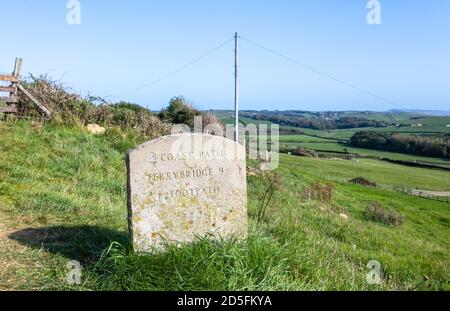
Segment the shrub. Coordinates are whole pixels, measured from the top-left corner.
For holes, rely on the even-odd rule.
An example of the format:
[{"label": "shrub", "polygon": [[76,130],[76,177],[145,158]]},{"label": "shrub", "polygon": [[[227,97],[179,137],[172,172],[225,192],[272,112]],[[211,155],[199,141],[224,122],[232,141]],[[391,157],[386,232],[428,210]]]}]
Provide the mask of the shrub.
[{"label": "shrub", "polygon": [[225,128],[223,124],[218,117],[211,113],[204,113],[196,109],[189,101],[189,100],[181,96],[179,96],[171,99],[168,107],[160,112],[159,116],[163,121],[168,122],[174,124],[183,124],[188,125],[192,130],[194,127],[194,119],[197,115],[202,118],[202,127],[210,126],[213,132],[217,132],[217,130],[221,130],[223,135],[225,132]]},{"label": "shrub", "polygon": [[392,209],[387,209],[383,207],[380,203],[376,202],[370,202],[367,208],[366,207],[365,215],[367,219],[383,223],[387,225],[398,226],[404,224],[404,216],[400,213]]},{"label": "shrub", "polygon": [[300,147],[298,147],[291,152],[292,154],[293,155],[309,157],[318,157],[318,154],[313,150],[307,149]]},{"label": "shrub", "polygon": [[317,181],[305,189],[304,190],[302,194],[302,198],[305,200],[313,200],[321,202],[321,203],[330,204],[332,200],[333,195],[335,191],[335,185],[332,183],[325,183],[323,184],[319,181]]},{"label": "shrub", "polygon": [[160,112],[159,117],[163,120],[175,124],[185,124],[192,128],[194,127],[194,117],[203,115],[199,111],[195,109],[191,103],[185,98],[181,96],[179,96],[171,99],[168,107]]},{"label": "shrub", "polygon": [[[60,81],[53,80],[46,75],[35,76],[31,75],[26,81],[20,81],[25,87],[35,98],[46,106],[54,115],[57,120],[64,120],[66,124],[73,121],[76,119],[81,120],[84,124],[90,116],[91,117],[95,110],[95,104],[88,98],[83,98],[72,90],[63,85],[64,84]],[[18,108],[21,115],[31,116],[36,118],[41,117],[41,113],[31,101],[21,92],[19,92],[19,97]]]},{"label": "shrub", "polygon": [[[46,75],[36,76],[31,75],[26,80],[20,82],[26,87],[30,93],[46,106],[53,114],[52,121],[59,124],[82,126],[93,123],[106,127],[119,127],[123,130],[136,130],[140,135],[150,139],[170,134],[171,124],[186,124],[192,128],[194,124],[194,116],[202,116],[203,126],[217,124],[219,127],[212,127],[216,133],[219,128],[224,132],[224,126],[216,116],[211,113],[204,114],[196,109],[182,96],[172,98],[167,108],[161,111],[159,117],[148,109],[135,104],[122,101],[118,103],[108,103],[104,98],[91,96],[82,97],[66,86],[60,81],[53,80]],[[20,115],[36,118],[44,118],[34,104],[25,96],[20,94],[18,106]]]},{"label": "shrub", "polygon": [[[113,104],[108,103],[103,98],[99,97],[88,96],[84,98],[76,94],[70,89],[66,87],[59,81],[51,80],[48,76],[44,75],[37,77],[31,75],[28,81],[22,82],[29,91],[53,113],[53,121],[60,124],[77,125],[85,126],[90,123],[94,123],[106,127],[118,127],[126,131],[131,129],[136,130],[143,136],[150,139],[165,135],[170,133],[170,124],[159,120],[156,115],[149,110],[136,104],[121,102]],[[21,95],[18,106],[20,115],[30,116],[36,118],[43,118],[33,103],[30,103],[27,97]]]},{"label": "shrub", "polygon": [[348,182],[352,183],[365,186],[373,187],[377,187],[377,184],[370,181],[362,177],[358,177],[356,178],[351,180]]},{"label": "shrub", "polygon": [[118,126],[124,130],[131,129],[135,129],[142,135],[150,139],[165,135],[170,133],[170,124],[166,122],[163,122],[156,117],[152,112],[142,107],[137,108],[136,105],[122,102],[118,104],[114,104],[102,105],[97,108],[93,117],[90,122],[99,124],[103,126],[111,127]]}]

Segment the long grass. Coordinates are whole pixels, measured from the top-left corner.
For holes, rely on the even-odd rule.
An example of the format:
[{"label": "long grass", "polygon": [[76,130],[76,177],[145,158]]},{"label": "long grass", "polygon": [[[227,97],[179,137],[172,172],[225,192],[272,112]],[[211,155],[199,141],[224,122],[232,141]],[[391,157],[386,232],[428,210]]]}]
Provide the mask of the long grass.
[{"label": "long grass", "polygon": [[[449,265],[450,213],[448,204],[423,199],[389,191],[348,183],[346,178],[363,177],[379,184],[409,184],[431,189],[450,189],[450,174],[432,170],[409,168],[373,160],[361,161],[356,165],[350,161],[314,159],[282,156],[279,171],[285,183],[271,202],[264,223],[257,224],[257,213],[267,181],[264,175],[248,176],[249,210],[249,239],[245,242],[235,240],[215,241],[202,239],[193,244],[169,249],[151,256],[139,256],[131,252],[127,228],[124,152],[143,141],[138,135],[109,129],[104,136],[93,136],[81,128],[8,122],[0,124],[0,289],[69,290],[365,290],[415,290],[420,289],[449,290]],[[301,192],[316,180],[335,180],[336,192],[331,204],[302,200]],[[404,225],[393,227],[367,219],[365,212],[369,203],[375,201],[405,216]],[[69,285],[66,281],[68,260],[79,260],[83,267],[82,285]],[[382,268],[382,285],[369,285],[366,280],[369,260],[379,260]]]}]

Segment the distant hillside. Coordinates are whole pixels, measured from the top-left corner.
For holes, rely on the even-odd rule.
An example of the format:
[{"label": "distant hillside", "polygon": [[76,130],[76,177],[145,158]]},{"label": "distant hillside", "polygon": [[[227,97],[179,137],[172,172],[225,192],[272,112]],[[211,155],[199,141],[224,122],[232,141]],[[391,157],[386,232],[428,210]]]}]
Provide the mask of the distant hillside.
[{"label": "distant hillside", "polygon": [[430,110],[415,110],[397,109],[393,109],[388,112],[393,113],[404,113],[419,114],[431,116],[450,116],[450,111]]}]

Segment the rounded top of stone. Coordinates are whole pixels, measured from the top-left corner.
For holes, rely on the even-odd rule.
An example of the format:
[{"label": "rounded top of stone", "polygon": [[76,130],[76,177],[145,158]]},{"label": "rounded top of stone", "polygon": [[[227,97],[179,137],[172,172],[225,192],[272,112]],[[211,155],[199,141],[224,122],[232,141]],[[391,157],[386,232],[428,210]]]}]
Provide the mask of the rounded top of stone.
[{"label": "rounded top of stone", "polygon": [[219,136],[203,133],[181,133],[179,134],[175,134],[163,136],[154,139],[146,142],[132,149],[127,152],[128,155],[141,150],[150,145],[161,143],[166,143],[171,140],[177,141],[183,139],[190,139],[194,141],[200,141],[197,139],[202,139],[206,138],[208,139],[213,139],[217,141],[221,140],[224,144],[233,145],[236,147],[241,148],[245,150],[244,146],[236,142],[225,137]]}]

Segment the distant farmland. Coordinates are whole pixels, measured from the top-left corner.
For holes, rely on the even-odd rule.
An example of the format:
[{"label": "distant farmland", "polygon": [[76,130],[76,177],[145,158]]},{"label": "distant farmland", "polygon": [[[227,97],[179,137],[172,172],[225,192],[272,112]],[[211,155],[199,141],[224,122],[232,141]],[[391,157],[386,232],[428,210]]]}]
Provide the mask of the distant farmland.
[{"label": "distant farmland", "polygon": [[[404,112],[387,113],[375,112],[341,112],[339,116],[373,119],[381,121],[397,123],[384,127],[373,127],[327,130],[320,130],[287,126],[280,126],[281,133],[280,140],[280,146],[282,150],[288,150],[300,147],[316,151],[320,154],[347,153],[353,155],[382,158],[401,161],[408,161],[421,163],[434,164],[445,167],[450,167],[450,159],[445,159],[437,158],[393,152],[351,147],[346,144],[355,133],[359,131],[365,131],[389,133],[394,133],[404,135],[418,135],[435,136],[450,135],[450,117],[433,117]],[[235,122],[233,112],[227,111],[216,112],[223,122],[227,124]],[[254,120],[248,117],[240,118],[241,123],[245,125],[250,123],[261,124],[269,124],[273,122],[261,120]],[[309,117],[318,117],[307,113],[305,115]],[[289,132],[296,134],[285,134]]]}]

